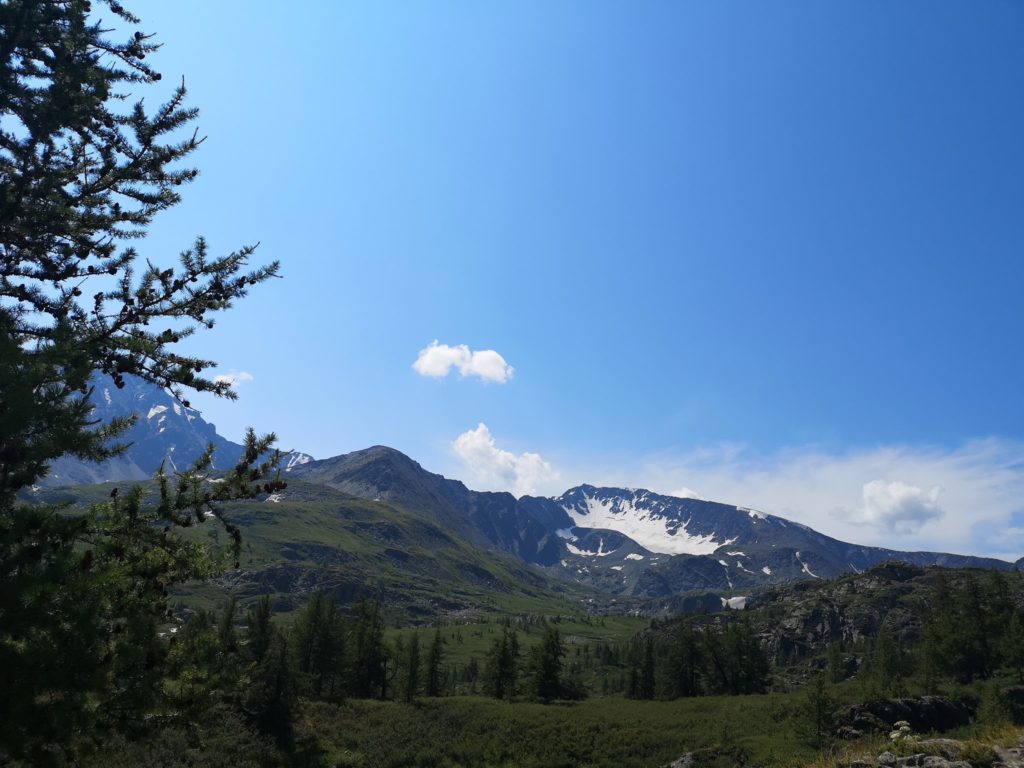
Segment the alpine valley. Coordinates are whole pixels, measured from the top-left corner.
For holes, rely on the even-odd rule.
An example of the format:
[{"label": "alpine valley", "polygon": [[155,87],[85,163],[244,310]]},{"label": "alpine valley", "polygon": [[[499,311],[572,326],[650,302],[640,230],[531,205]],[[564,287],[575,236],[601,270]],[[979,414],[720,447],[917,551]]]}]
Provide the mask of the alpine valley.
[{"label": "alpine valley", "polygon": [[[844,543],[789,520],[755,510],[701,499],[672,497],[641,489],[578,486],[553,499],[471,490],[459,481],[431,473],[397,450],[378,446],[318,461],[300,452],[287,453],[281,465],[287,489],[230,505],[230,516],[241,527],[246,554],[239,567],[217,583],[242,598],[272,592],[284,608],[319,587],[333,590],[343,602],[367,595],[408,616],[430,618],[497,606],[539,610],[568,598],[600,613],[638,612],[662,615],[682,610],[740,608],[757,592],[798,580],[820,580],[864,571],[884,561],[1010,571],[1019,565],[995,559],[934,552],[908,552]],[[238,460],[242,447],[218,435],[214,426],[160,388],[129,378],[123,390],[98,381],[92,393],[98,419],[137,414],[124,457],[99,466],[62,458],[34,494],[43,499],[85,504],[110,493],[104,483],[145,480],[162,464],[169,469],[189,465],[213,442],[215,467],[226,468]]]}]

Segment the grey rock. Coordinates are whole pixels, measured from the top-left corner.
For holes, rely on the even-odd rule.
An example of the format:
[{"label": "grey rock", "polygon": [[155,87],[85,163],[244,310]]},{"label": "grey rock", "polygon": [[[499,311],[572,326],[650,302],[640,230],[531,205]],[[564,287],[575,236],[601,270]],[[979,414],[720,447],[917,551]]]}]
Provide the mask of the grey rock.
[{"label": "grey rock", "polygon": [[666,768],[691,768],[694,764],[693,753],[687,753],[682,756],[665,767]]}]

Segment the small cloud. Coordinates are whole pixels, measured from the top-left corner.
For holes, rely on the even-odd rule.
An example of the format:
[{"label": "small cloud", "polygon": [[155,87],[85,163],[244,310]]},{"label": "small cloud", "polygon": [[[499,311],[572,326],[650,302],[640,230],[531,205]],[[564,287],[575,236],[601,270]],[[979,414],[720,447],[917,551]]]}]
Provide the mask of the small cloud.
[{"label": "small cloud", "polygon": [[488,427],[481,422],[476,429],[464,432],[453,441],[453,449],[477,482],[492,490],[508,490],[517,496],[532,495],[551,489],[551,485],[559,478],[559,473],[538,454],[527,452],[516,454],[498,447]]},{"label": "small cloud", "polygon": [[231,386],[236,386],[242,383],[253,381],[254,379],[253,375],[244,371],[232,371],[227,373],[218,375],[214,378],[214,383],[226,383]]},{"label": "small cloud", "polygon": [[701,496],[691,489],[686,487],[682,487],[678,489],[671,491],[669,495],[680,498],[688,498],[692,499],[703,500]]},{"label": "small cloud", "polygon": [[944,513],[937,501],[943,489],[937,485],[928,491],[916,486],[897,481],[873,480],[863,485],[863,504],[861,515],[865,522],[899,533],[914,533],[927,522],[941,518]]},{"label": "small cloud", "polygon": [[467,345],[450,346],[435,340],[420,352],[417,359],[412,366],[416,372],[423,376],[433,378],[445,378],[453,368],[457,369],[461,377],[476,376],[485,381],[505,383],[513,376],[514,370],[499,353],[493,350],[472,351]]}]

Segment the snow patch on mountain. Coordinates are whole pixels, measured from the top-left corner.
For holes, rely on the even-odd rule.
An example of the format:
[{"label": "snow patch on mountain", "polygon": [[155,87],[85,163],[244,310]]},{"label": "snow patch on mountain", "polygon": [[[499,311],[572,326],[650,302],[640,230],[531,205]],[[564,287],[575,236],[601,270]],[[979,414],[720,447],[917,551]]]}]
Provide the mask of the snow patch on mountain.
[{"label": "snow patch on mountain", "polygon": [[808,565],[801,559],[801,555],[800,551],[796,551],[796,558],[798,562],[802,567],[803,572],[808,575],[814,578],[818,579],[822,578],[812,572]]},{"label": "snow patch on mountain", "polygon": [[285,455],[282,460],[283,466],[283,470],[286,472],[292,471],[296,467],[306,464],[314,460],[313,457],[307,454],[293,451]]},{"label": "snow patch on mountain", "polygon": [[580,556],[597,557],[603,557],[612,554],[615,550],[611,550],[605,551],[603,547],[603,538],[599,540],[599,546],[597,551],[589,551],[580,549],[567,542],[565,547],[572,553]]},{"label": "snow patch on mountain", "polygon": [[565,528],[563,529],[557,529],[555,533],[558,537],[568,541],[576,541],[577,537],[573,534],[571,528]]},{"label": "snow patch on mountain", "polygon": [[760,520],[767,520],[769,516],[765,513],[749,508],[737,506],[737,511],[747,513],[751,519]]},{"label": "snow patch on mountain", "polygon": [[564,495],[559,500],[577,528],[607,529],[623,534],[650,551],[671,555],[685,554],[696,555],[710,555],[721,546],[731,544],[736,539],[718,540],[714,532],[707,535],[690,535],[685,524],[663,513],[664,504],[649,498],[648,492],[640,491],[635,496],[604,499],[584,494],[582,503],[566,503]]}]

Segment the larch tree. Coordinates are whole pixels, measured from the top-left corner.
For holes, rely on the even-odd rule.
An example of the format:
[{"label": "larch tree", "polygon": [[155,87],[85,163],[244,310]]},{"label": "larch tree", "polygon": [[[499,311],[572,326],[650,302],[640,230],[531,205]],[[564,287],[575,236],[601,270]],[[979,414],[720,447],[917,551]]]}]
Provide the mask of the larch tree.
[{"label": "larch tree", "polygon": [[[202,375],[215,363],[183,353],[178,344],[199,329],[212,327],[216,316],[253,287],[278,273],[278,263],[249,268],[255,245],[216,257],[201,237],[170,266],[141,258],[137,247],[156,214],[180,202],[180,190],[198,174],[186,161],[201,144],[183,84],[169,90],[166,102],[148,110],[140,96],[162,79],[146,60],[159,46],[137,26],[141,21],[114,0],[5,0],[0,3],[0,691],[0,760],[43,765],[71,760],[88,733],[136,728],[158,698],[165,647],[156,630],[166,618],[168,589],[181,581],[210,576],[237,558],[240,531],[224,517],[222,503],[278,487],[268,455],[274,436],[247,435],[244,456],[219,484],[207,481],[212,449],[192,469],[172,477],[158,474],[155,500],[138,488],[115,488],[106,502],[76,512],[33,502],[29,490],[63,454],[100,462],[126,449],[117,441],[132,419],[101,425],[93,421],[90,383],[98,374],[121,388],[128,374],[169,389],[186,405],[190,390],[234,398],[229,384]],[[211,516],[228,530],[232,544],[220,551],[175,535],[172,529],[201,524]]]}]

